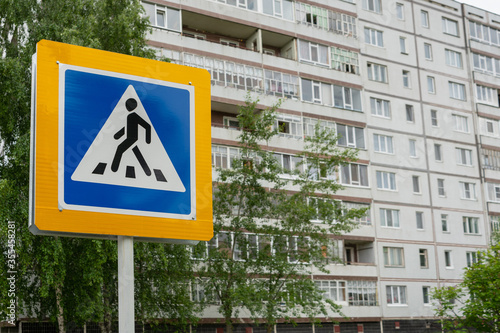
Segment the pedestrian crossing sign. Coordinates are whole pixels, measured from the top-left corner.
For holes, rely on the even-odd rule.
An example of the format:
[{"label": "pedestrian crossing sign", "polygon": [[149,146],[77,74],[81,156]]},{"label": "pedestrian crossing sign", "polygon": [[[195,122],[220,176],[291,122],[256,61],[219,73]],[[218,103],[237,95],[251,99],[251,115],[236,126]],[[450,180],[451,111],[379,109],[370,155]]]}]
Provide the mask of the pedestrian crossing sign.
[{"label": "pedestrian crossing sign", "polygon": [[168,240],[178,242],[208,240],[212,237],[210,135],[210,74],[204,70],[47,41],[38,43],[35,63],[32,152],[32,208],[29,228],[36,234],[79,234],[92,237],[119,235]]}]

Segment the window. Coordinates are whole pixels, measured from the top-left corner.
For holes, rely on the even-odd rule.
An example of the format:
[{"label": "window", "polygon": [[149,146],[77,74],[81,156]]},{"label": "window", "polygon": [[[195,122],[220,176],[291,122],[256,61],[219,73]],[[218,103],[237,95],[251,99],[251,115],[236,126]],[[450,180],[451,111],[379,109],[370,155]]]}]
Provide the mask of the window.
[{"label": "window", "polygon": [[442,25],[443,33],[448,34],[455,36],[458,36],[458,22],[444,17],[442,17]]},{"label": "window", "polygon": [[409,147],[410,157],[416,158],[417,156],[416,144],[416,140],[412,139],[409,139]]},{"label": "window", "polygon": [[275,121],[273,128],[278,132],[280,136],[291,138],[300,139],[303,137],[302,132],[302,127],[303,129],[301,118],[300,116],[288,115],[282,114],[278,114]]},{"label": "window", "polygon": [[423,301],[424,305],[429,305],[430,303],[430,287],[426,286],[423,286],[422,289],[423,297]]},{"label": "window", "polygon": [[336,126],[338,138],[337,144],[340,146],[351,147],[363,149],[365,148],[364,132],[363,128],[346,125],[337,123]]},{"label": "window", "polygon": [[479,235],[479,218],[475,217],[465,216],[463,217],[462,218],[462,222],[464,229],[464,234],[468,234]]},{"label": "window", "polygon": [[390,172],[378,171],[376,173],[377,183],[377,187],[378,189],[391,190],[396,190],[396,188],[395,173]]},{"label": "window", "polygon": [[419,256],[420,268],[428,268],[428,253],[427,249],[419,249]]},{"label": "window", "polygon": [[298,171],[302,172],[303,167],[302,162],[302,158],[303,157],[286,154],[279,153],[275,153],[273,154],[279,165],[283,170],[281,170],[285,173],[290,173],[294,171]]},{"label": "window", "polygon": [[446,214],[441,214],[441,227],[443,232],[449,232],[448,225],[448,215]]},{"label": "window", "polygon": [[228,128],[232,128],[239,129],[240,127],[239,121],[238,118],[234,117],[228,117],[224,116],[223,118],[223,122],[224,126]]},{"label": "window", "polygon": [[399,20],[404,20],[404,5],[400,3],[396,3],[396,15]]},{"label": "window", "polygon": [[476,53],[473,53],[473,62],[474,70],[480,71],[490,75],[500,76],[500,59]]},{"label": "window", "polygon": [[151,25],[158,27],[176,31],[180,31],[181,27],[180,26],[180,12],[178,9],[142,2],[142,4],[145,10],[146,14],[149,18]]},{"label": "window", "polygon": [[386,66],[372,63],[368,63],[367,65],[368,77],[369,80],[387,83],[387,68]]},{"label": "window", "polygon": [[400,52],[403,54],[408,54],[407,45],[407,41],[405,37],[399,37],[400,45]]},{"label": "window", "polygon": [[387,304],[390,305],[403,305],[407,304],[406,299],[406,286],[386,286]]},{"label": "window", "polygon": [[442,161],[441,145],[439,144],[434,144],[434,149],[435,161]]},{"label": "window", "polygon": [[393,149],[393,141],[391,136],[379,135],[380,134],[375,134],[373,135],[374,143],[374,151],[377,152],[392,154],[394,152]]},{"label": "window", "polygon": [[427,80],[428,92],[430,94],[434,94],[436,93],[435,88],[435,78],[431,76],[427,76]]},{"label": "window", "polygon": [[411,88],[410,76],[410,72],[406,70],[403,70],[402,73],[403,83],[403,87],[407,88]]},{"label": "window", "polygon": [[452,115],[454,130],[457,131],[467,133],[469,132],[468,123],[468,118],[465,116],[456,115]]},{"label": "window", "polygon": [[219,167],[224,169],[231,168],[231,165],[235,158],[240,158],[240,152],[238,148],[229,147],[225,146],[212,145],[212,167]]},{"label": "window", "polygon": [[[279,1],[264,1],[263,4],[262,13],[282,18],[289,20],[293,20],[293,5],[292,1],[286,0]],[[252,4],[251,8],[248,9],[254,10],[254,8],[257,8],[256,4]],[[239,3],[244,3],[245,1],[239,0]],[[257,2],[252,0],[251,2]]]},{"label": "window", "polygon": [[348,202],[344,202],[346,209],[356,209],[367,208],[367,209],[364,216],[351,219],[352,222],[362,225],[371,225],[371,218],[370,205],[363,204],[359,203]]},{"label": "window", "polygon": [[369,186],[368,183],[368,178],[367,167],[366,165],[356,164],[352,163],[352,164],[345,165],[340,167],[341,173],[341,181],[343,185],[361,186],[365,187]]},{"label": "window", "polygon": [[463,219],[463,228],[464,234],[479,234],[479,219],[475,217],[468,217],[464,216]]},{"label": "window", "polygon": [[370,97],[370,101],[371,111],[372,115],[381,116],[381,117],[390,118],[391,114],[390,113],[390,102],[386,100],[378,99],[379,98]]},{"label": "window", "polygon": [[361,99],[361,95],[360,90],[348,87],[333,85],[334,97],[334,106],[338,108],[347,109],[357,111],[362,111]]},{"label": "window", "polygon": [[456,158],[457,164],[462,165],[468,166],[472,166],[472,150],[460,148],[456,148]]},{"label": "window", "polygon": [[439,195],[441,197],[445,197],[446,195],[444,184],[444,179],[437,179],[438,196]]},{"label": "window", "polygon": [[429,15],[427,11],[421,10],[421,23],[422,27],[427,28],[429,28]]},{"label": "window", "polygon": [[461,199],[475,200],[476,198],[476,194],[475,185],[474,183],[460,182],[459,181],[461,194]]},{"label": "window", "polygon": [[359,54],[356,52],[336,47],[331,47],[331,65],[332,69],[348,73],[359,74]]},{"label": "window", "polygon": [[465,85],[458,83],[449,81],[448,83],[449,87],[449,92],[450,98],[461,100],[466,100],[465,87]]},{"label": "window", "polygon": [[349,304],[351,306],[377,306],[377,289],[375,281],[365,281],[355,280],[353,281],[347,281],[348,294]]},{"label": "window", "polygon": [[417,229],[422,230],[424,229],[424,225],[423,212],[416,212],[416,225]]},{"label": "window", "polygon": [[404,267],[404,255],[403,248],[393,247],[383,247],[384,259],[384,265],[387,267]]},{"label": "window", "polygon": [[320,131],[324,131],[328,132],[335,133],[336,129],[336,125],[334,122],[330,121],[317,119],[313,118],[303,117],[303,131],[305,135],[311,137],[315,136],[316,132],[316,125],[318,125]]},{"label": "window", "polygon": [[437,112],[438,111],[434,110],[429,111],[431,112],[431,125],[435,127],[439,126],[438,125]]},{"label": "window", "polygon": [[365,27],[364,29],[365,43],[377,46],[382,47],[384,46],[383,39],[383,32],[375,29]]},{"label": "window", "polygon": [[462,68],[462,56],[460,52],[452,51],[454,50],[445,49],[445,60],[447,65],[453,67]]},{"label": "window", "polygon": [[483,103],[494,105],[497,106],[499,97],[497,89],[480,85],[476,85],[476,97],[478,102]]},{"label": "window", "polygon": [[450,250],[446,250],[444,251],[445,267],[447,268],[451,268],[453,267],[452,263],[452,259],[451,252]]},{"label": "window", "polygon": [[486,26],[480,23],[469,21],[470,27],[470,33],[472,38],[486,43],[496,45],[500,45],[499,37],[499,30],[491,27]]},{"label": "window", "polygon": [[414,109],[413,105],[406,104],[405,106],[406,114],[406,120],[409,122],[414,122]]},{"label": "window", "polygon": [[432,60],[432,48],[431,44],[427,43],[424,43],[424,51],[425,59],[428,60]]},{"label": "window", "polygon": [[479,258],[478,253],[474,251],[467,251],[466,253],[466,257],[467,267],[471,267],[472,265],[477,263]]},{"label": "window", "polygon": [[420,191],[420,187],[419,176],[412,176],[413,193],[421,193]]},{"label": "window", "polygon": [[489,201],[500,202],[500,184],[497,184],[488,182],[487,184],[488,198]]},{"label": "window", "polygon": [[380,218],[381,226],[395,228],[399,228],[400,225],[399,220],[399,210],[387,209],[380,208]]},{"label": "window", "polygon": [[[298,76],[290,75],[281,73],[276,71],[266,70],[264,71],[265,85],[265,94],[271,95],[290,98],[295,100],[299,98],[299,80]],[[247,84],[248,89],[253,89],[259,91],[261,91],[257,88],[261,89],[262,83],[260,82],[259,87],[255,84],[251,85]],[[256,70],[254,70],[255,74],[248,76],[253,77],[260,74],[260,81],[262,81],[262,73],[260,73]],[[312,93],[313,92],[309,91],[311,98],[312,100]],[[250,70],[249,66],[246,66],[246,70]],[[256,79],[251,79],[254,81]],[[249,78],[246,79],[249,81]]]},{"label": "window", "polygon": [[346,302],[346,281],[323,280],[318,281],[314,281],[319,290],[322,291],[323,297],[327,299],[330,299],[336,302]]},{"label": "window", "polygon": [[310,62],[314,64],[324,65],[327,66],[328,64],[328,47],[324,45],[319,44],[306,41],[299,39],[298,43],[299,51],[299,61]]},{"label": "window", "polygon": [[484,128],[485,126],[486,133],[491,134],[495,134],[495,128],[497,128],[497,121],[485,119],[484,121],[485,125]]},{"label": "window", "polygon": [[362,0],[362,8],[365,10],[372,11],[377,13],[381,13],[381,0]]}]

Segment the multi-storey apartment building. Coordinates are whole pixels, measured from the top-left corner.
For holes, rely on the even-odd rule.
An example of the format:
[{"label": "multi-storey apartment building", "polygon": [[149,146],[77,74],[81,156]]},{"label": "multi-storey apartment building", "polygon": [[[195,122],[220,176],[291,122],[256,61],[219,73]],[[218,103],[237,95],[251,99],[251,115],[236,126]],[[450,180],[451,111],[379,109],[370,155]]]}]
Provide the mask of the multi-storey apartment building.
[{"label": "multi-storey apartment building", "polygon": [[[358,221],[359,227],[339,240],[339,254],[346,264],[336,264],[329,275],[319,274],[312,276],[328,297],[339,303],[350,320],[336,317],[322,318],[323,326],[299,325],[300,330],[321,332],[422,332],[439,330],[439,322],[434,318],[430,295],[431,288],[459,283],[464,268],[477,260],[477,251],[487,247],[492,230],[500,228],[500,121],[498,90],[500,86],[500,16],[449,0],[146,0],[142,2],[153,27],[149,45],[173,62],[208,69],[212,78],[212,162],[215,167],[229,167],[238,134],[237,111],[249,90],[259,98],[261,107],[273,105],[279,97],[283,100],[278,114],[283,134],[269,145],[281,157],[284,166],[293,167],[293,157],[303,146],[303,139],[317,122],[339,133],[339,146],[359,148],[359,160],[339,170],[338,179],[345,187],[336,197],[348,205],[370,207],[367,217]],[[215,322],[219,314],[210,310],[205,313],[205,322]],[[290,326],[277,326],[276,331],[291,331]],[[219,331],[223,326],[213,325],[211,329]]]}]

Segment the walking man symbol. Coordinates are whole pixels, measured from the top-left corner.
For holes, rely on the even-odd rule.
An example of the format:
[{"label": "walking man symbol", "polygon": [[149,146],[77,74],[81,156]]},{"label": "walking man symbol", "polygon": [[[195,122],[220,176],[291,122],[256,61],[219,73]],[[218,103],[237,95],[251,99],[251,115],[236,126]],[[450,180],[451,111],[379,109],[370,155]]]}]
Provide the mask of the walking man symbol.
[{"label": "walking man symbol", "polygon": [[[145,139],[147,144],[151,144],[151,125],[138,115],[137,113],[133,112],[137,107],[138,103],[134,98],[129,98],[125,103],[127,111],[131,112],[127,117],[126,126],[122,128],[114,135],[114,139],[118,140],[126,134],[126,137],[124,141],[118,145],[113,160],[111,168],[112,172],[117,172],[122,158],[123,154],[139,140],[139,126],[142,126],[146,130]],[[151,171],[149,167],[137,145],[132,150],[132,151],[139,162],[147,177],[151,175]]]}]

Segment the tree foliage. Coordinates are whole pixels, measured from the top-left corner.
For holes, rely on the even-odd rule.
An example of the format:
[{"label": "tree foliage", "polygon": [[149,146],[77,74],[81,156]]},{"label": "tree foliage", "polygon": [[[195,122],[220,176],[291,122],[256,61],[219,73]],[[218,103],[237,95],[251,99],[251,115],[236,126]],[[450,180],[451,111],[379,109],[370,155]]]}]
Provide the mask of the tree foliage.
[{"label": "tree foliage", "polygon": [[435,314],[439,317],[443,319],[443,327],[446,331],[453,332],[500,332],[500,245],[498,242],[499,236],[496,234],[496,240],[487,250],[479,252],[479,261],[473,264],[464,271],[463,282],[455,286],[451,286],[438,288],[433,291],[432,296],[436,303]]},{"label": "tree foliage", "polygon": [[[257,110],[257,101],[248,96],[245,105],[240,108],[238,116],[240,131],[238,146],[239,153],[228,156],[224,163],[231,163],[230,167],[217,169],[218,176],[214,192],[214,239],[208,245],[208,251],[204,248],[207,244],[199,244],[195,251],[201,257],[208,253],[206,259],[199,264],[199,283],[203,285],[206,301],[219,304],[218,310],[224,318],[229,333],[235,319],[242,313],[253,318],[258,323],[264,323],[270,332],[279,319],[292,323],[294,318],[307,317],[312,320],[320,314],[327,316],[329,310],[338,312],[340,308],[332,302],[325,301],[310,276],[318,272],[327,272],[327,263],[338,259],[329,251],[334,246],[332,236],[351,230],[353,226],[349,221],[364,214],[364,209],[346,209],[340,202],[333,200],[333,196],[341,187],[333,176],[339,167],[356,158],[356,150],[338,148],[336,135],[317,126],[315,136],[305,138],[303,151],[285,162],[294,164],[296,168],[289,168],[268,146],[275,143],[282,129],[276,125],[278,104],[264,110]],[[312,223],[313,219],[321,223]]]},{"label": "tree foliage", "polygon": [[[147,47],[148,19],[144,17],[140,0],[1,0],[0,5],[0,246],[4,259],[0,265],[0,317],[6,318],[7,306],[11,300],[8,283],[9,271],[15,271],[15,298],[17,302],[16,311],[32,318],[47,319],[57,323],[61,333],[71,325],[82,325],[86,322],[99,322],[103,332],[111,332],[113,322],[117,317],[117,249],[115,241],[41,236],[34,236],[28,231],[29,197],[31,74],[31,59],[36,50],[36,42],[45,39],[149,58],[154,57],[153,51]],[[180,318],[177,322],[185,325],[188,320],[195,320],[188,290],[190,265],[185,247],[140,243],[135,245],[136,278],[136,319],[146,321],[164,316],[175,319]],[[12,270],[8,265],[8,232],[15,225],[15,266]]]}]

